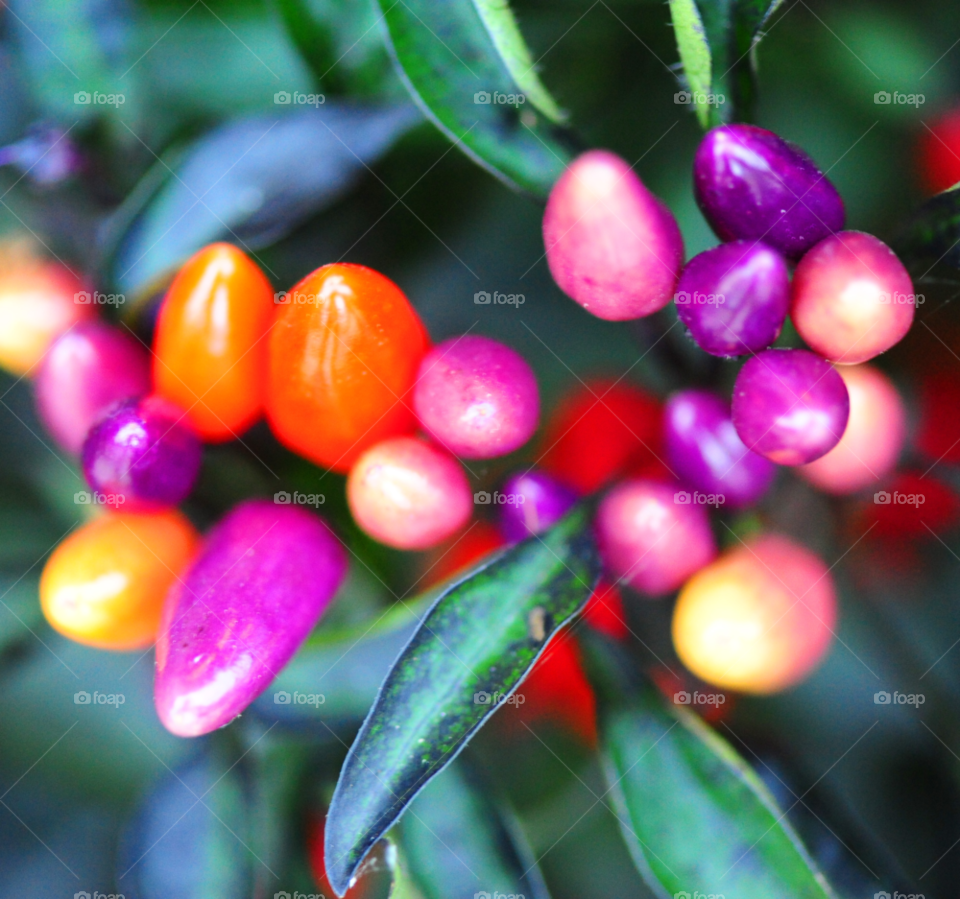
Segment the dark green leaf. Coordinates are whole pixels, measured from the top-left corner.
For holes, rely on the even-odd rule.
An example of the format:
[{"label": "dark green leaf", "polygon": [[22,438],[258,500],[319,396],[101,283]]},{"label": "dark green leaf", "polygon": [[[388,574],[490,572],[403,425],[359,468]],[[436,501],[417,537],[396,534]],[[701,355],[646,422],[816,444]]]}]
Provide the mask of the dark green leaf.
[{"label": "dark green leaf", "polygon": [[911,217],[901,231],[893,246],[905,263],[930,264],[941,263],[960,270],[960,184],[952,188],[931,198]]},{"label": "dark green leaf", "polygon": [[[555,124],[562,117],[559,109],[537,77],[530,56],[506,2],[494,3],[486,0],[450,0],[441,4],[430,0],[379,0],[394,55],[409,89],[435,124],[469,156],[512,186],[545,196],[571,157]],[[512,94],[525,100],[517,105],[489,102],[493,97]]]},{"label": "dark green leaf", "polygon": [[754,101],[756,70],[756,46],[762,36],[762,29],[783,0],[670,0],[671,13],[679,52],[691,98],[700,123],[705,129],[726,121],[751,119]]},{"label": "dark green leaf", "polygon": [[344,195],[368,166],[383,154],[419,117],[411,106],[375,107],[346,106],[330,102],[316,109],[251,117],[218,128],[194,143],[174,176],[157,192],[121,238],[113,262],[113,281],[121,292],[134,297],[163,278],[201,246],[224,238],[252,250],[272,243],[316,211]]},{"label": "dark green leaf", "polygon": [[600,567],[587,509],[578,507],[541,538],[532,538],[513,547],[469,578],[453,585],[433,606],[391,670],[345,761],[327,820],[326,839],[327,870],[332,884],[342,894],[367,851],[398,817],[420,789],[449,763],[496,708],[495,696],[511,694],[554,634],[585,602],[597,580]]},{"label": "dark green leaf", "polygon": [[428,899],[448,899],[475,895],[480,892],[520,895],[534,899],[548,896],[533,856],[508,810],[492,798],[489,785],[479,782],[477,774],[459,759],[432,781],[411,804],[400,826],[400,840],[413,874]]},{"label": "dark green leaf", "polygon": [[600,650],[594,640],[589,653],[592,679],[600,697],[600,733],[604,765],[624,838],[643,877],[660,897],[697,893],[735,896],[739,899],[828,899],[835,896],[763,784],[744,760],[697,716],[682,708],[668,707],[659,692],[649,684],[633,685],[615,674],[614,649]]}]

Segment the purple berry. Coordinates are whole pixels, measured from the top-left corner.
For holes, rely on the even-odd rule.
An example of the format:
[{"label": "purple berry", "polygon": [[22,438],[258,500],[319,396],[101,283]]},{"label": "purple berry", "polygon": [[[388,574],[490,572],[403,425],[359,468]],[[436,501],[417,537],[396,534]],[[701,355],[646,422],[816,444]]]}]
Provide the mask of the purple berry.
[{"label": "purple berry", "polygon": [[780,253],[759,242],[735,241],[701,253],[689,261],[681,276],[675,300],[678,315],[698,345],[707,352],[719,356],[732,356],[758,352],[770,346],[779,335],[788,311],[790,296],[789,275],[786,262]]},{"label": "purple berry", "polygon": [[479,459],[503,455],[521,447],[536,431],[539,415],[539,397],[536,379],[530,367],[520,355],[505,345],[485,337],[468,335],[444,341],[428,352],[421,363],[413,398],[415,412],[423,428],[437,441],[458,457]]},{"label": "purple berry", "polygon": [[178,408],[157,397],[124,401],[92,428],[83,447],[82,459],[85,476],[93,490],[115,497],[109,504],[127,511],[150,510],[177,504],[188,495],[197,477],[201,460],[201,443]]},{"label": "purple berry", "polygon": [[508,500],[499,506],[499,528],[506,541],[517,542],[531,535],[544,532],[562,517],[576,501],[576,494],[547,473],[539,470],[531,470],[511,477],[505,484],[502,493]]},{"label": "purple berry", "polygon": [[737,239],[761,240],[792,258],[800,257],[807,249],[844,226],[844,206],[838,191],[804,152],[771,132],[751,125],[733,124],[716,127],[704,137],[694,160],[694,186],[698,205],[718,236],[725,241]]},{"label": "purple berry", "polygon": [[173,586],[164,606],[156,652],[155,703],[161,721],[172,733],[182,736],[197,736],[215,730],[235,718],[271,683],[312,629],[340,585],[347,568],[346,552],[321,518],[302,509],[261,500],[248,500],[235,507],[207,536],[203,550],[186,575]]},{"label": "purple berry", "polygon": [[34,382],[38,413],[46,428],[62,447],[71,453],[79,454],[89,430],[104,412],[121,400],[146,394],[150,388],[150,363],[145,349],[133,338],[122,331],[103,322],[92,321],[78,324],[55,340],[48,349]]},{"label": "purple berry", "polygon": [[703,390],[686,390],[674,394],[665,405],[664,424],[665,442],[669,463],[678,476],[691,487],[706,494],[722,494],[725,498],[725,504],[734,507],[744,507],[757,502],[768,489],[776,473],[775,465],[746,447],[736,432],[727,402],[715,393]]},{"label": "purple berry", "polygon": [[738,435],[751,450],[781,465],[798,465],[810,462],[824,455],[840,441],[847,424],[849,413],[849,396],[843,379],[829,362],[809,351],[796,349],[775,349],[765,351],[746,362],[738,375],[733,391],[732,416]]}]

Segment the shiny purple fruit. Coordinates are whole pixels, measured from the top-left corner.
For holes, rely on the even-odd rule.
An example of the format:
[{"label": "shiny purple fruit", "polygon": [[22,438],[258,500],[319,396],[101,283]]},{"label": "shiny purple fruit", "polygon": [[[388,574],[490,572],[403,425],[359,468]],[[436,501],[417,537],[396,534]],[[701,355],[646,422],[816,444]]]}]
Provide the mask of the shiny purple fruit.
[{"label": "shiny purple fruit", "polygon": [[738,436],[732,420],[729,406],[724,399],[708,390],[686,390],[674,394],[666,404],[664,412],[664,437],[669,464],[682,481],[697,491],[725,496],[725,505],[736,508],[748,506],[758,501],[768,489],[776,473],[776,465],[748,449]]},{"label": "shiny purple fruit", "polygon": [[792,258],[796,258],[822,239],[843,228],[845,215],[842,199],[834,186],[803,151],[769,131],[746,123],[715,127],[704,138],[696,154],[694,164],[694,187],[698,205],[718,236],[725,241],[738,239],[761,240]]},{"label": "shiny purple fruit", "polygon": [[38,414],[47,429],[60,445],[69,452],[79,454],[89,430],[102,414],[118,401],[146,394],[150,389],[150,364],[146,350],[132,336],[106,323],[93,321],[78,324],[55,340],[47,350],[34,382]]},{"label": "shiny purple fruit", "polygon": [[696,343],[707,352],[719,356],[732,356],[758,352],[770,346],[779,335],[788,311],[790,296],[789,275],[785,259],[779,252],[759,242],[736,241],[707,250],[690,260],[680,278],[675,299],[678,316],[687,327]]},{"label": "shiny purple fruit", "polygon": [[500,532],[508,542],[517,542],[531,535],[542,533],[559,520],[576,502],[576,494],[549,474],[538,470],[531,470],[511,477],[504,485],[502,494],[507,500],[498,506]]},{"label": "shiny purple fruit", "polygon": [[753,451],[781,465],[798,465],[808,463],[824,455],[841,440],[849,418],[849,396],[843,379],[828,361],[810,351],[795,349],[774,349],[756,355],[743,365],[734,386],[732,408],[733,421],[740,439]]},{"label": "shiny purple fruit", "polygon": [[156,652],[155,706],[166,729],[179,736],[199,736],[229,723],[266,689],[308,635],[340,585],[347,568],[346,551],[321,518],[302,509],[261,500],[248,500],[235,507],[210,532],[200,555],[184,578],[174,585],[165,603]]},{"label": "shiny purple fruit", "polygon": [[83,446],[82,460],[85,475],[91,488],[112,498],[106,504],[125,511],[145,511],[175,505],[187,497],[195,482],[201,462],[201,443],[178,408],[157,396],[127,401],[116,407],[92,428]]}]

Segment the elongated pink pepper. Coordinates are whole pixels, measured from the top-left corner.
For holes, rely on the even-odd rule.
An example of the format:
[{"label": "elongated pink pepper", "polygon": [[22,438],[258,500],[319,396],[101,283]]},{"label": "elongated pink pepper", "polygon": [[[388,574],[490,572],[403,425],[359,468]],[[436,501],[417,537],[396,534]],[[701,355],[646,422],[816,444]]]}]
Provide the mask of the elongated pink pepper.
[{"label": "elongated pink pepper", "polygon": [[321,518],[302,509],[261,500],[248,500],[235,507],[212,529],[200,555],[184,578],[173,586],[164,606],[156,652],[155,706],[165,728],[180,736],[199,736],[229,723],[263,692],[309,634],[336,591],[346,571],[347,559],[341,544]]},{"label": "elongated pink pepper", "polygon": [[542,222],[547,261],[552,275],[560,289],[594,315],[606,320],[627,320],[649,315],[664,307],[673,297],[683,258],[683,240],[671,210],[648,190],[625,160],[608,151],[592,150],[578,157],[558,179],[551,192]]}]

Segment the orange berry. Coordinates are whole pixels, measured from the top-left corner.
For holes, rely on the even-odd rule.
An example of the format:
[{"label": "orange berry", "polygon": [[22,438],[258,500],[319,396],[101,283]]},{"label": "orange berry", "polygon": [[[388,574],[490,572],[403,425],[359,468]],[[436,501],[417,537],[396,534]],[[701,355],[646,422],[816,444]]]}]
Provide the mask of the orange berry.
[{"label": "orange berry", "polygon": [[674,645],[682,662],[694,675],[711,684],[747,693],[766,694],[783,690],[803,680],[823,658],[829,649],[836,617],[835,589],[826,565],[810,551],[781,535],[763,535],[732,551],[703,568],[686,583],[675,606],[672,628]]},{"label": "orange berry", "polygon": [[93,317],[94,306],[78,301],[84,299],[82,282],[62,265],[41,260],[34,256],[28,244],[9,240],[0,247],[0,366],[17,376],[25,375],[39,363],[50,343],[76,323]]},{"label": "orange berry", "polygon": [[168,290],[160,310],[154,342],[154,385],[156,393],[184,409],[192,426],[203,439],[216,442],[233,439],[253,424],[262,414],[265,396],[268,344],[267,336],[275,310],[273,289],[259,267],[239,249],[227,243],[215,243],[199,251],[184,264]]},{"label": "orange berry", "polygon": [[430,345],[424,326],[401,290],[384,275],[358,264],[337,263],[318,268],[289,291],[286,304],[281,306],[270,340],[270,368],[267,413],[273,431],[282,443],[315,463],[345,473],[366,449],[388,438],[413,432],[415,425],[410,396],[421,360]]},{"label": "orange berry", "polygon": [[126,513],[108,514],[86,523],[67,537],[47,560],[40,582],[40,596],[43,612],[54,629],[80,643],[100,648],[123,651],[146,648],[155,640],[165,597],[170,586],[191,561],[199,545],[199,535],[187,519],[176,510],[150,514]]}]

